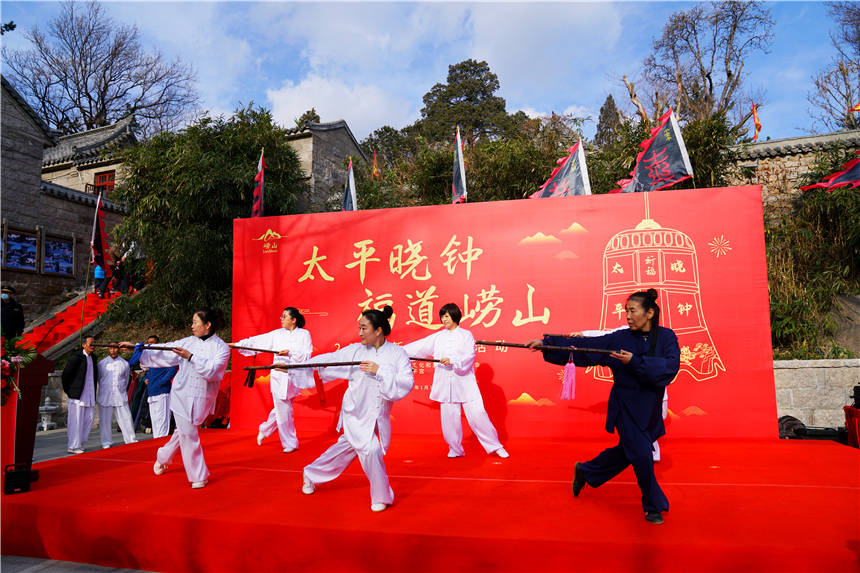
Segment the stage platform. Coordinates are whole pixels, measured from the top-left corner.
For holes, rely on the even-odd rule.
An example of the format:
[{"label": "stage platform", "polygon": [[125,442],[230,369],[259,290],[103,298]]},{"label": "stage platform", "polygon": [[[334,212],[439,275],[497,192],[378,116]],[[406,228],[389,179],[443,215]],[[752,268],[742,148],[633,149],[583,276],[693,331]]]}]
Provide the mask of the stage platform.
[{"label": "stage platform", "polygon": [[602,439],[512,439],[506,443],[510,459],[486,455],[475,440],[467,440],[465,458],[449,459],[441,437],[395,435],[386,461],[396,503],[383,513],[371,513],[368,484],[357,461],[337,481],[320,485],[312,496],[301,494],[301,469],[334,441],[334,434],[301,434],[301,449],[284,455],[275,436],[257,447],[254,433],[235,430],[203,430],[201,435],[212,476],[206,489],[191,490],[179,459],[161,477],[151,474],[156,449],[164,438],[35,464],[41,475],[30,493],[2,496],[2,553],[153,571],[448,571],[728,571],[857,572],[860,552],[860,468],[858,450],[832,442],[771,440],[663,440],[663,459],[656,472],[672,506],[663,525],[646,523],[631,469],[599,489],[585,488],[578,499],[571,496],[572,463],[591,457],[614,442],[612,435]]}]

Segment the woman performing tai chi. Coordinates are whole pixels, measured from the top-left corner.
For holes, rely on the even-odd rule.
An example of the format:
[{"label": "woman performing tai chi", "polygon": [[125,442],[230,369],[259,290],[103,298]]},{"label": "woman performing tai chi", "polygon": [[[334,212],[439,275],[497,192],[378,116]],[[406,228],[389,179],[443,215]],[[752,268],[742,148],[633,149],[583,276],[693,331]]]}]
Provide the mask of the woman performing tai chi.
[{"label": "woman performing tai chi", "polygon": [[[203,488],[208,482],[209,472],[204,459],[198,428],[214,410],[220,384],[226,370],[230,352],[229,346],[214,333],[221,325],[221,311],[202,308],[193,314],[191,328],[193,336],[165,344],[174,350],[144,350],[139,363],[148,368],[179,367],[170,391],[170,406],[176,425],[175,431],[165,445],[158,449],[153,469],[155,475],[161,475],[180,449],[184,468],[193,489]],[[123,346],[135,346],[124,341]]]},{"label": "woman performing tai chi", "polygon": [[[633,293],[627,300],[626,310],[629,329],[619,330],[603,336],[582,338],[561,336],[545,336],[542,344],[557,346],[578,346],[616,351],[609,355],[567,352],[559,350],[542,350],[546,362],[563,365],[572,357],[577,366],[606,365],[613,372],[613,384],[609,397],[605,429],[611,434],[616,429],[619,439],[618,445],[605,450],[588,462],[576,463],[572,494],[577,497],[584,486],[599,487],[632,464],[642,496],[642,503],[646,521],[657,524],[663,523],[662,512],[669,510],[668,500],[657,482],[652,454],[652,444],[665,433],[661,411],[666,386],[672,382],[679,371],[680,351],[675,333],[670,329],[658,325],[660,310],[656,302],[658,294],[655,289]],[[537,340],[528,344],[534,347],[542,342]]]},{"label": "woman performing tai chi", "polygon": [[343,432],[335,443],[313,462],[304,468],[302,492],[313,495],[316,485],[336,479],[357,456],[370,483],[371,511],[384,511],[394,500],[394,493],[389,483],[383,457],[390,442],[390,413],[393,402],[404,398],[413,388],[413,373],[408,355],[403,348],[385,340],[391,331],[389,319],[394,312],[389,305],[382,310],[364,310],[359,321],[360,343],[354,343],[334,352],[315,356],[312,362],[360,362],[359,365],[326,367],[318,369],[323,380],[348,379],[348,387],[343,397],[338,429]]},{"label": "woman performing tai chi", "polygon": [[448,303],[439,310],[440,320],[445,328],[424,338],[405,345],[404,349],[410,357],[430,357],[439,359],[440,364],[436,365],[430,399],[440,403],[441,423],[443,436],[449,447],[448,458],[461,457],[465,455],[462,443],[461,407],[473,432],[487,453],[494,453],[503,459],[509,457],[499,440],[497,433],[485,410],[474,372],[474,365],[476,357],[475,342],[471,332],[458,326],[463,314],[455,303]]},{"label": "woman performing tai chi", "polygon": [[[277,429],[284,454],[294,452],[299,446],[294,423],[292,401],[304,389],[314,387],[313,371],[309,369],[292,369],[287,371],[272,369],[270,376],[270,388],[272,393],[274,406],[265,421],[258,426],[257,444],[262,445],[263,440]],[[273,364],[289,364],[306,362],[311,355],[313,349],[311,337],[308,331],[304,329],[305,319],[296,307],[286,307],[280,317],[282,328],[263,334],[250,337],[228,345],[232,348],[241,347],[251,347],[270,351],[275,354]],[[238,348],[239,353],[246,356],[256,355],[257,351]]]}]

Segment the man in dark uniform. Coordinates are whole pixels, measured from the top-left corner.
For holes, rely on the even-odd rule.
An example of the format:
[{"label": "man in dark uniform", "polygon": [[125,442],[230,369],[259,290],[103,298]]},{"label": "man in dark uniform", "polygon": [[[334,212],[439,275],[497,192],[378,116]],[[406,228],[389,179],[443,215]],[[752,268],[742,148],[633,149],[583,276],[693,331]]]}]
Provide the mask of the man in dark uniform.
[{"label": "man in dark uniform", "polygon": [[2,320],[2,335],[7,338],[13,338],[19,336],[23,333],[25,322],[23,308],[15,299],[16,290],[11,286],[2,286],[2,298],[0,314],[0,320]]}]

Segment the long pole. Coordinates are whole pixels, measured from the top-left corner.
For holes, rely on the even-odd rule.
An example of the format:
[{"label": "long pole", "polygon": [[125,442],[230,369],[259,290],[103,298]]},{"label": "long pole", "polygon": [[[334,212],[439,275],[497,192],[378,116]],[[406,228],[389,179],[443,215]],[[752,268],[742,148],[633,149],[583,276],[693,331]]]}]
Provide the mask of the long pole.
[{"label": "long pole", "polygon": [[610,355],[616,352],[615,350],[597,349],[591,348],[556,346],[539,344],[534,346],[530,346],[522,343],[512,343],[497,341],[476,341],[476,345],[491,346],[496,346],[531,349],[538,350],[546,350],[601,354]]}]

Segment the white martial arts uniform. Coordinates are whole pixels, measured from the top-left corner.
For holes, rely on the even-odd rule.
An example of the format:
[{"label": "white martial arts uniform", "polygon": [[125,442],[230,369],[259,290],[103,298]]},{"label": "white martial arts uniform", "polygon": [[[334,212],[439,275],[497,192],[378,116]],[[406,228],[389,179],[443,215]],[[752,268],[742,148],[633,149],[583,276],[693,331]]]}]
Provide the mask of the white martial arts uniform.
[{"label": "white martial arts uniform", "polygon": [[112,442],[112,417],[115,413],[125,444],[137,442],[135,435],[127,395],[127,391],[130,375],[130,368],[128,362],[121,357],[114,358],[107,356],[98,363],[99,373],[99,384],[97,400],[99,407],[99,425],[102,448],[109,448]]},{"label": "white martial arts uniform", "polygon": [[487,453],[495,452],[503,447],[499,441],[497,433],[485,410],[474,372],[476,354],[474,338],[470,331],[458,327],[453,330],[443,329],[426,337],[403,346],[410,357],[432,357],[438,359],[447,358],[451,361],[450,365],[436,364],[430,399],[440,403],[441,421],[443,436],[449,447],[449,456],[461,456],[465,454],[462,443],[461,407],[473,432]]},{"label": "white martial arts uniform", "polygon": [[186,360],[170,350],[157,351],[151,350],[144,351],[141,357],[141,365],[148,367],[161,367],[180,366],[171,386],[170,407],[176,423],[176,430],[166,444],[157,451],[157,462],[167,466],[179,449],[189,481],[193,483],[206,480],[210,474],[205,462],[197,428],[214,410],[220,384],[226,370],[231,350],[215,333],[204,340],[193,335],[164,345],[172,347],[181,347],[192,353],[191,360]]},{"label": "white martial arts uniform", "polygon": [[89,434],[93,423],[96,403],[95,398],[95,385],[93,368],[97,368],[94,357],[81,350],[88,366],[85,378],[85,384],[79,399],[68,399],[67,438],[68,450],[79,450],[88,440]]},{"label": "white martial arts uniform", "polygon": [[[259,431],[264,437],[269,437],[277,428],[282,446],[285,450],[297,449],[298,443],[293,417],[292,399],[300,394],[301,390],[314,387],[313,371],[309,369],[293,369],[288,372],[272,369],[270,376],[270,387],[273,398],[273,408],[266,421],[260,424]],[[271,332],[247,338],[235,343],[237,345],[271,350],[275,353],[284,350],[289,350],[289,356],[274,356],[273,364],[286,364],[306,362],[311,356],[313,349],[311,337],[308,331],[302,328],[296,328],[291,331],[283,327]],[[236,349],[244,356],[254,355],[258,352]]]},{"label": "white martial arts uniform", "polygon": [[[622,326],[614,329],[602,330],[588,330],[582,331],[582,335],[588,337],[593,337],[600,336],[620,330],[630,328],[627,326]],[[662,404],[662,417],[664,421],[667,418],[668,408],[668,388],[665,388]],[[652,456],[654,461],[660,461],[661,457],[661,452],[658,440],[655,440],[652,445]]]},{"label": "white martial arts uniform", "polygon": [[324,381],[339,379],[348,379],[349,383],[343,398],[337,429],[343,432],[335,444],[304,469],[304,475],[315,484],[331,481],[343,472],[357,456],[370,483],[371,504],[392,504],[394,497],[385,469],[383,456],[390,441],[390,413],[393,402],[402,399],[411,391],[414,382],[411,364],[407,354],[401,347],[386,341],[380,348],[356,343],[334,352],[313,357],[312,362],[370,361],[380,365],[375,375],[361,371],[359,366],[341,366],[321,368],[319,372]]}]

